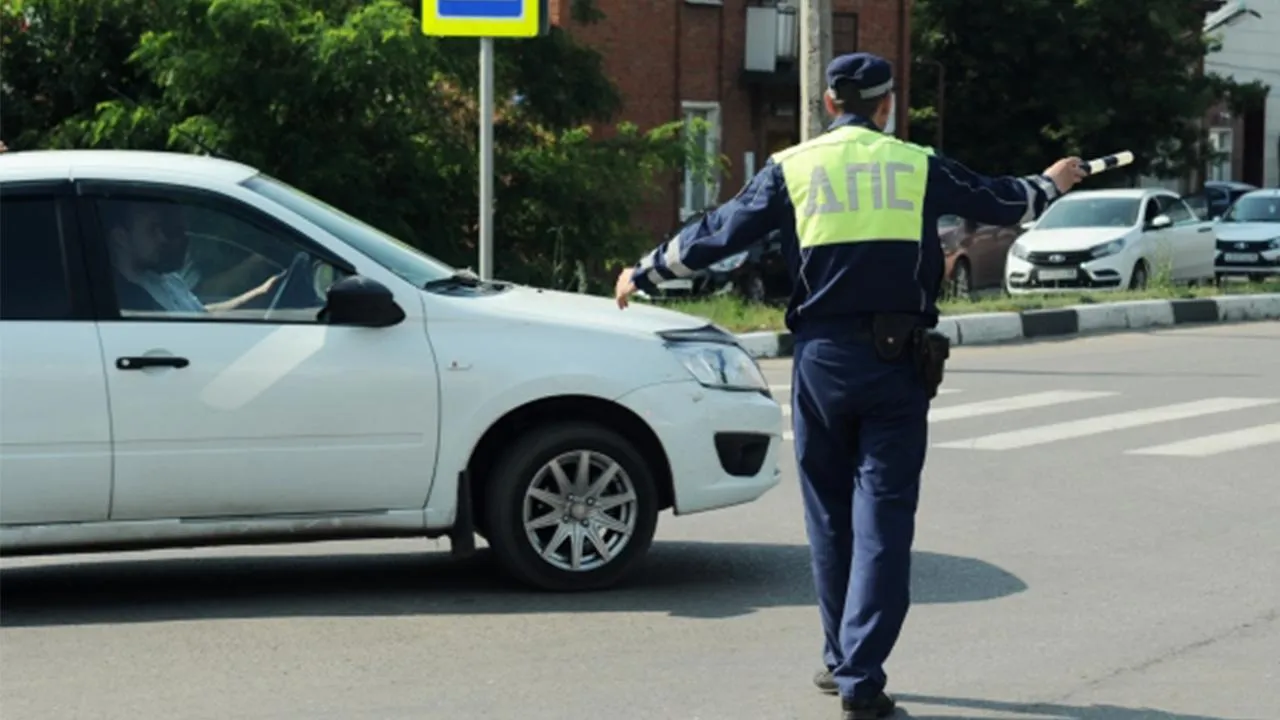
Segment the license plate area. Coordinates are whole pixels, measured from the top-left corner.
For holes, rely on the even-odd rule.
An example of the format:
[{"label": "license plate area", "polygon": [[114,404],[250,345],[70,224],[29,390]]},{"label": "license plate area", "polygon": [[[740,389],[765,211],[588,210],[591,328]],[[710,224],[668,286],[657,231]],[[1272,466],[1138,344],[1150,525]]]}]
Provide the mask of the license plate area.
[{"label": "license plate area", "polygon": [[1256,263],[1260,256],[1256,253],[1224,253],[1224,260],[1229,263]]},{"label": "license plate area", "polygon": [[1058,281],[1075,280],[1078,276],[1078,271],[1075,269],[1041,269],[1037,271],[1037,276],[1040,281]]}]

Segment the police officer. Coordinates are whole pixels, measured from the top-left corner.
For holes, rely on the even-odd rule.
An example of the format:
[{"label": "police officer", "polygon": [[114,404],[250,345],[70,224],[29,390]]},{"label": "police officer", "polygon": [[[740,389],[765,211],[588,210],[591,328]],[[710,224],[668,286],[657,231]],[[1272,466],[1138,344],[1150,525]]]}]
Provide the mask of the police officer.
[{"label": "police officer", "polygon": [[986,178],[955,162],[891,136],[895,105],[891,67],[883,58],[861,52],[837,57],[828,67],[825,107],[835,120],[823,135],[777,153],[735,198],[679,232],[619,275],[615,298],[622,309],[636,288],[654,293],[657,283],[690,275],[765,238],[772,231],[781,231],[794,290],[784,318],[794,338],[792,395],[795,447],[822,627],[826,670],[814,678],[820,690],[841,696],[843,720],[885,718],[895,711],[883,666],[900,633],[909,606],[909,567],[919,489],[927,442],[927,416],[931,400],[941,369],[940,362],[920,362],[925,344],[921,329],[936,327],[944,261],[937,230],[938,217],[947,213],[998,226],[1031,221],[1085,176],[1078,157],[1060,160],[1040,175]]}]

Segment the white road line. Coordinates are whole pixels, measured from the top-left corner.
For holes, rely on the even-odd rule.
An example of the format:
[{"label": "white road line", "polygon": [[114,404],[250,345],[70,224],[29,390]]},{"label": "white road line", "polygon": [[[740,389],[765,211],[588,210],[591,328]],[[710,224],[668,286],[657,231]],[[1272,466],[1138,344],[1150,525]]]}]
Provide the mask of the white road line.
[{"label": "white road line", "polygon": [[1194,438],[1178,442],[1127,451],[1127,454],[1190,457],[1204,457],[1221,453],[1280,442],[1280,423],[1276,423]]},{"label": "white road line", "polygon": [[1050,406],[1117,395],[1115,392],[1095,391],[1078,391],[1065,390],[1043,392],[931,409],[929,416],[930,422],[940,422]]},{"label": "white road line", "polygon": [[1211,398],[1202,400],[1047,425],[963,440],[937,444],[933,447],[957,449],[1002,450],[1021,448],[1148,425],[1243,409],[1280,402],[1274,399],[1238,398]]}]

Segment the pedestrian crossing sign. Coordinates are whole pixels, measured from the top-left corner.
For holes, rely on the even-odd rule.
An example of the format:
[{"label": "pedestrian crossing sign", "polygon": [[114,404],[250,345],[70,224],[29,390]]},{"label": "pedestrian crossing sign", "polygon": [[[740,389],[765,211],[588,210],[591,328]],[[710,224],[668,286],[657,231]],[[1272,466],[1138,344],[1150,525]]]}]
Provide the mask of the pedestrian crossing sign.
[{"label": "pedestrian crossing sign", "polygon": [[447,37],[487,37],[530,38],[545,34],[549,25],[549,0],[423,0],[422,30],[425,35]]}]

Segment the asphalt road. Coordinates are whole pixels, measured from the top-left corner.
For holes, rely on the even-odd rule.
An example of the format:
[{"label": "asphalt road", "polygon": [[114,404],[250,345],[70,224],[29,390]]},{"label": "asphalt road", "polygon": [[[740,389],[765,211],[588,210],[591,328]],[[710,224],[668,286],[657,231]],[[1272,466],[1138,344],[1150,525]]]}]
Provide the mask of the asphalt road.
[{"label": "asphalt road", "polygon": [[[809,686],[820,648],[793,462],[788,456],[784,484],[751,506],[681,518],[664,516],[650,561],[631,588],[588,596],[537,595],[508,588],[483,555],[462,564],[448,560],[444,543],[379,542],[5,561],[0,576],[0,710],[5,720],[362,720],[518,718],[522,720],[806,720],[838,717],[838,703]],[[1121,335],[997,348],[958,348],[935,412],[914,571],[914,607],[888,671],[907,718],[1138,720],[1275,719],[1280,706],[1280,322]],[[779,386],[788,383],[789,363],[771,360],[767,372]]]}]

